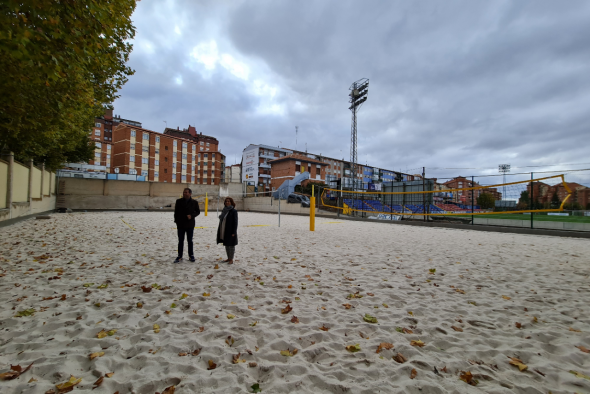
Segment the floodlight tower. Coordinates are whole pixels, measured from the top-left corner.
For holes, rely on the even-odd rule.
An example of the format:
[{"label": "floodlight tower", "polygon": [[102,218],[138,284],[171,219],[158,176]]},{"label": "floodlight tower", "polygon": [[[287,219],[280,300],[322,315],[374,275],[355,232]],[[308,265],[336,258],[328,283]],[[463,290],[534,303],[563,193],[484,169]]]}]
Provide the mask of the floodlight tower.
[{"label": "floodlight tower", "polygon": [[357,183],[357,170],[358,166],[357,163],[358,159],[357,154],[357,112],[360,107],[367,99],[369,80],[366,78],[362,78],[352,84],[349,89],[351,91],[349,95],[351,105],[349,108],[352,112],[351,139],[350,157],[352,189],[356,191]]},{"label": "floodlight tower", "polygon": [[[510,171],[511,165],[509,164],[500,164],[498,168],[500,173],[504,174],[503,175],[503,182],[505,185],[506,181],[506,173],[509,173]],[[503,189],[503,199],[506,199],[506,187],[504,184]]]}]

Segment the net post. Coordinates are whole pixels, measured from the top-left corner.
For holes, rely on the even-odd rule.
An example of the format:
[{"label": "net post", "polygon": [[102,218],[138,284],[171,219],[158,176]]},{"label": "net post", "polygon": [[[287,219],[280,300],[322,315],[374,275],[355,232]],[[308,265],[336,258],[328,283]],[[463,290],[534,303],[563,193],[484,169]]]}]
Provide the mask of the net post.
[{"label": "net post", "polygon": [[208,216],[208,195],[206,192],[205,205],[205,211],[204,216]]},{"label": "net post", "polygon": [[474,176],[472,176],[472,180],[471,187],[472,188],[471,193],[471,204],[472,220],[471,224],[474,225],[474,214],[473,216],[474,208],[474,189],[473,191],[474,183]]},{"label": "net post", "polygon": [[312,196],[310,200],[310,231],[315,231],[315,205],[314,186],[312,182]]},{"label": "net post", "polygon": [[[531,185],[530,202],[531,210],[534,210],[532,209],[533,205],[534,186],[533,179],[533,172],[531,172]],[[530,224],[532,230],[533,228],[534,224],[533,221],[534,223],[533,215],[534,217],[534,212],[531,212],[530,215]]]},{"label": "net post", "polygon": [[423,221],[427,221],[426,215],[425,196],[425,167],[423,167],[422,177],[423,185],[422,195],[423,209]]}]

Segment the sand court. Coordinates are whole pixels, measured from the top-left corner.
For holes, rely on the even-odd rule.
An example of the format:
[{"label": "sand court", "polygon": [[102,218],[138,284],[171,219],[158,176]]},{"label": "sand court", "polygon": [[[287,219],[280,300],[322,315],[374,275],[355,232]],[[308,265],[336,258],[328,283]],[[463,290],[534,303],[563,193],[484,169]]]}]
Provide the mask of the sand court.
[{"label": "sand court", "polygon": [[218,221],[214,212],[197,218],[194,240],[196,262],[175,264],[177,238],[171,212],[106,212],[94,213],[53,214],[50,220],[28,220],[0,229],[0,296],[3,306],[0,318],[0,373],[10,372],[10,365],[33,366],[15,379],[0,381],[0,393],[44,393],[72,380],[76,392],[160,393],[173,385],[177,393],[247,393],[259,388],[265,393],[590,393],[590,242],[580,239],[483,232],[316,218],[316,232],[309,232],[309,217],[282,215],[280,228],[276,215],[239,212],[239,241],[233,266],[223,263],[225,248],[214,243]]}]

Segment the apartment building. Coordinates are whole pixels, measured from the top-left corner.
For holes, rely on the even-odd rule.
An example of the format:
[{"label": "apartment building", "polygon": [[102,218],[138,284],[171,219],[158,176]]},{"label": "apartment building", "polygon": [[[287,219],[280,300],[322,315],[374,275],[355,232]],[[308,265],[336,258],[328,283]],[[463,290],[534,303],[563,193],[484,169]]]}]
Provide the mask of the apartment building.
[{"label": "apartment building", "polygon": [[242,182],[241,177],[241,165],[239,164],[235,164],[230,166],[226,166],[225,175],[225,183],[240,183]]},{"label": "apartment building", "polygon": [[[495,200],[502,200],[502,193],[498,192],[496,188],[481,188],[473,191],[469,190],[468,191],[462,190],[452,193],[452,201],[458,203],[466,205],[472,205],[472,194],[473,196],[473,205],[477,204],[477,199],[480,195],[485,193],[492,194]],[[479,183],[473,182],[465,177],[459,176],[448,181],[443,184],[446,189],[458,189],[476,187],[482,186]]]},{"label": "apartment building", "polygon": [[268,162],[271,166],[271,180],[270,187],[273,191],[277,189],[287,180],[289,180],[304,172],[309,172],[310,176],[310,180],[325,182],[325,168],[329,165],[322,161],[310,158],[296,153],[283,156],[270,161]]},{"label": "apartment building", "polygon": [[292,153],[290,150],[264,145],[258,145],[250,144],[243,152],[241,165],[242,169],[241,180],[249,185],[258,186],[260,191],[271,191],[271,166],[269,162]]},{"label": "apartment building", "polygon": [[224,180],[225,164],[225,156],[218,151],[218,143],[214,145],[209,143],[209,151],[205,151],[206,145],[198,145],[199,140],[179,137],[170,132],[163,134],[127,124],[121,123],[113,130],[112,167],[114,172],[125,174],[135,174],[145,176],[148,181],[183,183],[217,185]]}]

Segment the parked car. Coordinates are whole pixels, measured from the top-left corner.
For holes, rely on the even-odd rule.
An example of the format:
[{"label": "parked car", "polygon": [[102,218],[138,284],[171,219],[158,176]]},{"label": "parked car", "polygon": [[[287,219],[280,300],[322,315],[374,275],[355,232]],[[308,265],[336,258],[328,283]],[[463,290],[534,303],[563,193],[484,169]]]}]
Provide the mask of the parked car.
[{"label": "parked car", "polygon": [[308,197],[306,196],[292,193],[288,196],[287,201],[289,203],[299,203],[304,207],[310,207],[310,201]]}]

